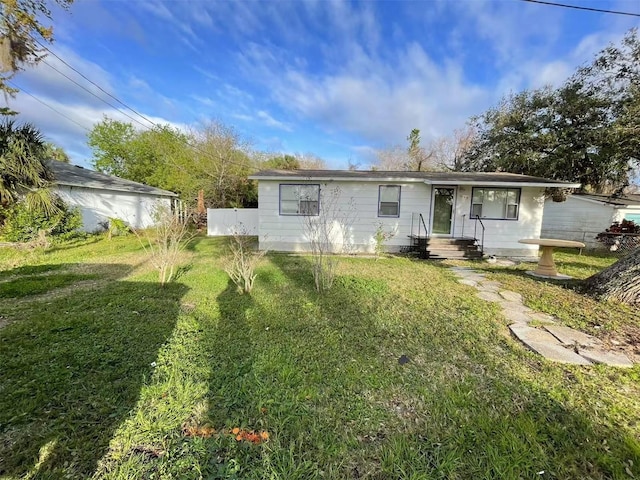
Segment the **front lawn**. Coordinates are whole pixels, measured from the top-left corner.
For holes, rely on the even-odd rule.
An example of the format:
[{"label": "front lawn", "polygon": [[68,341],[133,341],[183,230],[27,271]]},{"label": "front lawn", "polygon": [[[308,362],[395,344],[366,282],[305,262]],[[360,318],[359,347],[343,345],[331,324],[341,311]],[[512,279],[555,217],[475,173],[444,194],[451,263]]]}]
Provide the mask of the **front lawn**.
[{"label": "front lawn", "polygon": [[[509,337],[498,307],[477,298],[475,289],[458,284],[446,264],[398,258],[382,259],[344,258],[333,290],[322,296],[315,292],[307,257],[272,254],[264,259],[252,296],[241,296],[221,268],[224,239],[199,238],[191,245],[178,281],[161,289],[135,238],[115,238],[111,241],[92,239],[46,252],[0,249],[0,341],[0,478],[279,478],[284,479],[341,478],[631,478],[640,476],[640,366],[625,370],[599,366],[581,367],[552,364],[529,352]],[[597,334],[626,331],[639,321],[617,306],[592,303],[566,287],[542,284],[520,274],[521,267],[497,268],[476,264],[524,295],[526,301]],[[596,260],[565,254],[585,276]],[[584,301],[587,308],[575,310]]]}]

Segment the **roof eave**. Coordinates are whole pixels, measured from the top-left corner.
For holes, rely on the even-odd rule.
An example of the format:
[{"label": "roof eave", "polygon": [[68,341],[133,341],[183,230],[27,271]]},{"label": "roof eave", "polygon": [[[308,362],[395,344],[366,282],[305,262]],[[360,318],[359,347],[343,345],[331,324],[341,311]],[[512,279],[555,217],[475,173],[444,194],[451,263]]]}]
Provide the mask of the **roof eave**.
[{"label": "roof eave", "polygon": [[520,182],[498,181],[465,180],[461,181],[456,181],[434,180],[425,179],[424,183],[432,185],[473,185],[511,187],[534,187],[557,188],[580,188],[581,184],[577,183],[538,182]]},{"label": "roof eave", "polygon": [[54,183],[58,185],[81,188],[84,188],[100,190],[116,191],[121,192],[128,193],[145,194],[157,196],[162,196],[179,197],[179,195],[173,192],[161,190],[154,191],[150,192],[146,191],[138,191],[129,189],[113,187],[101,186],[94,186],[85,184],[77,183],[66,181],[55,181]]},{"label": "roof eave", "polygon": [[419,183],[425,180],[421,178],[393,177],[342,177],[328,176],[324,177],[316,176],[301,176],[297,175],[293,176],[258,176],[252,175],[247,178],[251,180],[286,181],[294,180],[303,181],[338,181],[361,182],[372,182],[374,181],[389,182]]}]

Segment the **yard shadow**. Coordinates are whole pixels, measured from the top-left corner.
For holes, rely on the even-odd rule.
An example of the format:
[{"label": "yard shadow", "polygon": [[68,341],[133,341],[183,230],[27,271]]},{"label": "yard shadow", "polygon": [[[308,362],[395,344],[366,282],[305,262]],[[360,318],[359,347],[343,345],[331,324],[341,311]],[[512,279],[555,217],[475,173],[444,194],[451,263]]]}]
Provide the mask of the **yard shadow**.
[{"label": "yard shadow", "polygon": [[[236,427],[251,431],[267,430],[272,437],[267,447],[272,464],[270,473],[287,479],[295,468],[296,478],[315,478],[319,469],[317,462],[323,458],[319,439],[342,438],[345,433],[335,427],[335,419],[322,413],[335,408],[332,399],[337,402],[350,395],[358,403],[361,389],[370,387],[352,381],[351,373],[345,378],[345,370],[357,369],[364,356],[377,356],[376,329],[362,302],[357,288],[348,290],[355,285],[336,284],[331,291],[331,301],[327,302],[316,292],[308,261],[302,258],[274,255],[269,258],[277,268],[269,268],[259,272],[259,283],[274,285],[256,296],[241,294],[231,280],[216,298],[219,316],[216,326],[203,330],[203,343],[208,351],[211,370],[209,382],[207,422],[224,432]],[[208,455],[200,456],[198,472],[204,475],[221,475],[234,465],[259,465],[264,451],[247,442],[218,440]],[[343,412],[345,422],[358,418],[358,408]],[[313,460],[293,465],[292,458],[308,458]],[[336,452],[332,452],[334,463],[341,464]],[[292,284],[289,289],[283,282]]]},{"label": "yard shadow", "polygon": [[[486,313],[480,319],[470,302],[460,298],[460,305],[452,304],[445,320],[434,320],[434,313],[416,303],[411,306],[414,326],[397,329],[376,324],[372,318],[375,313],[365,302],[381,286],[375,279],[349,275],[340,277],[332,289],[323,296],[315,293],[308,258],[274,255],[269,257],[291,283],[301,287],[300,304],[318,302],[320,314],[326,318],[324,334],[337,333],[339,340],[335,345],[327,344],[318,336],[316,348],[324,351],[324,374],[349,400],[348,412],[341,413],[339,425],[347,425],[352,421],[364,423],[363,417],[377,414],[374,408],[360,397],[371,395],[367,372],[359,370],[358,365],[373,365],[387,374],[376,386],[386,396],[379,405],[390,405],[403,416],[401,425],[383,432],[354,432],[371,440],[352,451],[359,459],[354,468],[345,457],[339,478],[361,478],[362,468],[371,467],[382,478],[536,478],[543,469],[552,478],[578,478],[586,475],[595,478],[623,478],[627,469],[635,475],[640,469],[640,445],[634,437],[632,427],[594,420],[592,408],[580,404],[580,400],[597,396],[599,386],[588,384],[597,367],[579,367],[550,364],[500,335],[501,326]],[[349,361],[338,367],[353,371],[351,379],[361,383],[362,392],[332,371],[332,357]],[[341,434],[318,420],[314,427],[326,430],[310,434],[325,439]],[[405,352],[412,361],[402,370],[398,367],[397,356]],[[446,355],[427,356],[428,350],[447,344]],[[601,376],[601,381],[614,387],[617,372]],[[417,344],[404,339],[406,334],[420,338],[421,350],[413,350]],[[312,444],[305,446],[303,459],[314,455]],[[566,387],[583,390],[580,396],[565,392]],[[306,326],[305,336],[313,337],[313,327]],[[391,426],[394,419],[386,418],[383,423]],[[435,335],[445,337],[435,341],[428,338]],[[431,381],[439,387],[430,393]],[[351,349],[348,356],[343,354],[343,348]]]},{"label": "yard shadow", "polygon": [[87,246],[101,241],[105,237],[99,234],[92,234],[87,237],[81,236],[71,239],[62,243],[55,243],[50,247],[46,249],[46,252],[49,253],[68,250],[76,248],[80,246]]},{"label": "yard shadow", "polygon": [[186,245],[185,249],[190,252],[196,252],[200,243],[206,238],[206,230],[205,232],[199,233],[189,240],[189,241]]},{"label": "yard shadow", "polygon": [[131,272],[132,266],[96,264],[93,270],[110,272],[110,280],[90,289],[65,291],[50,298],[28,298],[22,303],[14,303],[10,315],[20,315],[21,319],[0,330],[0,471],[0,477],[19,478],[88,478],[94,473],[98,460],[103,457],[115,431],[136,405],[142,386],[151,375],[158,351],[172,333],[178,317],[181,299],[188,289],[183,285],[173,283],[160,288],[159,284],[121,280]]}]

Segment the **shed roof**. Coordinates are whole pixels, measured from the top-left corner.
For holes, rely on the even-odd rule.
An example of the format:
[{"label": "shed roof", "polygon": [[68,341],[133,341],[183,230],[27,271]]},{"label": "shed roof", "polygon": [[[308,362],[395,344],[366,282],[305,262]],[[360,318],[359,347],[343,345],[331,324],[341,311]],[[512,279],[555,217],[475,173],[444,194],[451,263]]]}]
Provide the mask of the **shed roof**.
[{"label": "shed roof", "polygon": [[49,161],[47,164],[53,173],[55,179],[55,183],[59,185],[126,192],[149,194],[147,195],[178,197],[176,193],[149,186],[144,184],[102,173],[75,165],[65,163],[56,161]]},{"label": "shed roof", "polygon": [[350,181],[391,181],[420,182],[437,185],[509,185],[578,188],[581,184],[554,180],[538,177],[500,172],[426,172],[392,171],[324,170],[264,170],[251,175],[249,179],[262,180],[327,180]]},{"label": "shed roof", "polygon": [[608,195],[586,194],[574,194],[576,198],[600,202],[604,204],[611,205],[615,207],[640,207],[640,195],[634,194],[625,195],[616,197]]}]

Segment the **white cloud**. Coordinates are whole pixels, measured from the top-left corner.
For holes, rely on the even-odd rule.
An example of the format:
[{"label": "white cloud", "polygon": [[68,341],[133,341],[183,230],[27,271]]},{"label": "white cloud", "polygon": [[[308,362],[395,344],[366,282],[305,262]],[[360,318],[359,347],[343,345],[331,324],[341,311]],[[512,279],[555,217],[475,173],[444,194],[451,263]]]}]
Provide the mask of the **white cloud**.
[{"label": "white cloud", "polygon": [[274,53],[255,43],[244,54],[245,65],[249,68],[257,69],[280,108],[292,111],[302,119],[310,119],[321,124],[329,132],[349,131],[375,143],[397,143],[403,141],[412,128],[420,128],[426,136],[442,135],[461,125],[471,113],[485,106],[488,96],[486,91],[465,81],[462,75],[462,68],[454,63],[443,66],[437,65],[419,44],[411,44],[398,56],[394,64],[388,64],[361,51],[346,71],[330,74],[316,75],[296,69],[280,60]]},{"label": "white cloud", "polygon": [[267,112],[263,110],[257,111],[256,117],[262,121],[266,126],[282,130],[289,132],[293,131],[293,128],[289,125],[283,122],[279,121],[275,119]]}]

